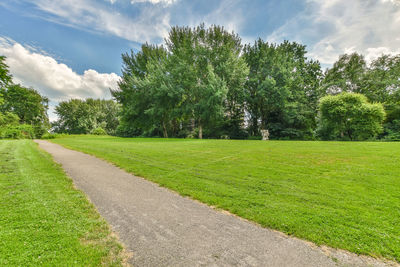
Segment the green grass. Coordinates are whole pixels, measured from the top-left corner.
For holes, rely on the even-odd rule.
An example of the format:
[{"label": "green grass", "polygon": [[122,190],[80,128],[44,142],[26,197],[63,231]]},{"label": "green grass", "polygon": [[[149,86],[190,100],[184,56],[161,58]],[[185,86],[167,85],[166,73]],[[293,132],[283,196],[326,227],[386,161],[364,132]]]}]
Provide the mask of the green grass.
[{"label": "green grass", "polygon": [[250,141],[216,140],[139,139],[85,136],[74,136],[52,140],[53,142],[100,157],[112,162],[128,171],[198,200],[226,210],[265,226],[320,244],[348,250],[356,253],[388,258],[400,261],[400,143],[366,142],[336,142]]},{"label": "green grass", "polygon": [[109,227],[88,201],[83,193],[74,189],[72,182],[48,154],[38,149],[36,144],[29,140],[13,141],[4,141],[0,142],[0,266],[98,266],[103,264],[109,266],[118,266],[123,264],[122,249],[115,237],[111,235]]}]

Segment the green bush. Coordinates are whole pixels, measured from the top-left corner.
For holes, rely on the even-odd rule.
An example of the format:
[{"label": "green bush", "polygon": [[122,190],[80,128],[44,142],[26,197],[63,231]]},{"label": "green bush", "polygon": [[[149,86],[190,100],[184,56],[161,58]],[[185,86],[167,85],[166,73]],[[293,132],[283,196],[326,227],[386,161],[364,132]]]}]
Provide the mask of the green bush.
[{"label": "green bush", "polygon": [[7,125],[18,125],[19,123],[19,118],[16,114],[9,112],[1,113],[0,111],[0,127],[5,127]]},{"label": "green bush", "polygon": [[99,127],[94,129],[91,131],[91,134],[96,135],[107,135],[107,133],[103,128]]},{"label": "green bush", "polygon": [[370,140],[374,138],[383,131],[382,124],[386,115],[382,105],[383,104],[377,103],[370,104],[364,95],[352,93],[342,93],[334,96],[330,95],[320,99],[319,110],[319,122],[318,135],[324,140]]},{"label": "green bush", "polygon": [[53,133],[46,133],[42,135],[41,138],[42,139],[53,139],[65,137],[70,135],[69,134],[65,134]]},{"label": "green bush", "polygon": [[3,139],[31,139],[35,138],[34,130],[32,126],[30,125],[25,124],[22,124],[18,125],[10,125],[4,126],[0,128],[0,138]]},{"label": "green bush", "polygon": [[46,133],[42,135],[41,138],[42,139],[55,139],[57,136],[57,134],[51,133]]}]

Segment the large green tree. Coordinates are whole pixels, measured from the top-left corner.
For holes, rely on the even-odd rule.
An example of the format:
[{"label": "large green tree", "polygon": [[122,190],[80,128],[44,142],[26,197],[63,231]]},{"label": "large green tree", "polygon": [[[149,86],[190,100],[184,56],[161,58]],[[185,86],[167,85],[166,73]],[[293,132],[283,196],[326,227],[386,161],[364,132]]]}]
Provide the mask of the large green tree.
[{"label": "large green tree", "polygon": [[201,139],[204,133],[208,136],[218,137],[223,134],[227,134],[236,137],[243,128],[244,120],[244,93],[243,86],[247,77],[248,69],[245,62],[240,56],[241,50],[240,38],[236,35],[228,32],[223,27],[213,26],[206,28],[203,24],[196,28],[184,27],[173,27],[166,39],[166,48],[144,44],[140,53],[123,54],[123,76],[118,90],[113,92],[113,96],[122,104],[123,109],[120,129],[125,131],[124,135],[134,134],[155,134],[162,133],[163,137],[172,136],[181,136],[180,132],[192,133],[196,130]]},{"label": "large green tree", "polygon": [[328,140],[336,139],[339,140],[363,140],[372,139],[382,132],[383,128],[382,126],[385,116],[385,111],[381,103],[370,104],[364,95],[355,93],[349,93],[345,92],[334,96],[331,95],[323,97],[320,101],[319,108],[320,113],[319,128],[319,133],[323,139]]},{"label": "large green tree", "polygon": [[[226,70],[229,59],[233,68],[237,68],[241,62],[239,58],[240,45],[238,48],[236,42],[240,42],[234,34],[230,34],[221,27],[215,26],[206,29],[204,25],[201,25],[195,28],[183,27],[173,27],[170,32],[167,42],[167,46],[170,53],[170,68],[175,76],[172,80],[172,86],[183,88],[183,100],[182,105],[183,117],[192,121],[197,127],[199,139],[203,137],[203,130],[207,131],[209,136],[217,135],[223,131],[224,110],[228,124],[238,111],[233,111],[233,107],[235,100],[234,91],[238,89],[234,86],[235,79],[242,79],[244,84],[246,76],[246,67],[242,78],[231,76],[234,72]],[[228,98],[230,88],[232,96]],[[229,82],[233,85],[229,88],[228,86]],[[225,46],[225,50],[219,48]],[[235,49],[239,49],[235,55]]]},{"label": "large green tree", "polygon": [[122,55],[123,64],[122,73],[122,78],[119,84],[119,89],[111,92],[113,96],[121,105],[121,117],[120,124],[118,128],[118,134],[124,136],[147,135],[151,135],[159,130],[161,123],[155,123],[151,115],[147,111],[153,103],[151,93],[146,83],[143,81],[149,73],[148,68],[148,64],[153,61],[155,65],[160,64],[160,67],[164,66],[167,53],[163,46],[150,45],[146,43],[142,45],[141,51],[135,53],[132,51]]},{"label": "large green tree", "polygon": [[[224,89],[216,94],[223,97],[223,105],[224,119],[222,125],[222,133],[233,138],[242,138],[247,135],[243,130],[244,126],[245,112],[245,91],[244,87],[249,73],[249,68],[242,54],[243,50],[240,37],[236,34],[228,31],[222,27],[214,25],[206,29],[203,24],[196,28],[197,41],[196,47],[201,50],[199,53],[206,56],[202,66],[200,66],[201,70],[208,71],[206,64],[210,67],[215,74],[215,78],[220,80],[226,88],[226,98],[224,95]],[[214,111],[216,115],[220,111],[218,104]],[[219,100],[213,102],[217,105]]]},{"label": "large green tree", "polygon": [[252,45],[247,45],[245,48],[244,56],[250,68],[250,72],[248,80],[246,84],[246,101],[247,107],[250,117],[250,130],[253,135],[258,135],[261,129],[269,129],[272,138],[291,138],[300,139],[312,137],[316,122],[315,121],[317,102],[321,94],[320,89],[320,82],[322,75],[319,63],[315,61],[306,59],[306,53],[305,46],[295,43],[285,42],[279,45],[267,43],[259,39]]}]

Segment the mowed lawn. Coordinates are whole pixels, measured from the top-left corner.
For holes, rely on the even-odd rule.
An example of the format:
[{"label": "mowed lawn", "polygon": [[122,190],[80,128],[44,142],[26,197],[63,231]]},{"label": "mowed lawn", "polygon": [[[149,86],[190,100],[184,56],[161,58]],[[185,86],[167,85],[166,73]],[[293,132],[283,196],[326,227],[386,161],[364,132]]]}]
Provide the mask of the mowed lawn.
[{"label": "mowed lawn", "polygon": [[72,136],[53,140],[53,142],[100,157],[114,163],[128,171],[213,206],[224,209],[260,224],[316,243],[349,250],[356,253],[388,258],[400,261],[400,143],[368,142],[341,142],[259,141],[151,139],[84,136]]},{"label": "mowed lawn", "polygon": [[38,149],[36,144],[29,140],[15,141],[4,141],[0,142],[0,266],[97,266],[101,265],[110,266],[118,266],[124,263],[121,255],[122,247],[111,234],[108,226],[81,192],[74,189],[72,182],[64,173],[60,167],[54,163],[48,154]]}]

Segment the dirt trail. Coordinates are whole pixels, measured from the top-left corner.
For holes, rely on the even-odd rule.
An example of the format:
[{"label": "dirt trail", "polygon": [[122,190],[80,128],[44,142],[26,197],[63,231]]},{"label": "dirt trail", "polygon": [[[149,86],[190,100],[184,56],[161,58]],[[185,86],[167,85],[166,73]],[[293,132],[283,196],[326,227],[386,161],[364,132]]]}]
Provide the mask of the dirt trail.
[{"label": "dirt trail", "polygon": [[177,194],[139,177],[132,175],[104,161],[92,156],[65,148],[47,141],[36,140],[40,147],[50,153],[56,162],[60,163],[79,189],[83,190],[103,217],[107,220],[126,247],[133,255],[130,261],[134,266],[297,266],[386,266],[382,262],[366,257],[360,257],[346,252],[319,248],[299,239],[288,237],[278,232],[263,228],[234,216],[213,209],[207,206],[187,198],[182,197]]}]

